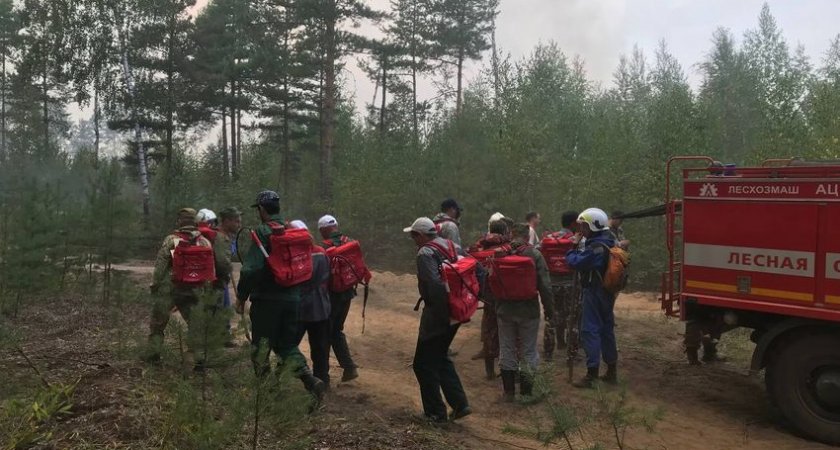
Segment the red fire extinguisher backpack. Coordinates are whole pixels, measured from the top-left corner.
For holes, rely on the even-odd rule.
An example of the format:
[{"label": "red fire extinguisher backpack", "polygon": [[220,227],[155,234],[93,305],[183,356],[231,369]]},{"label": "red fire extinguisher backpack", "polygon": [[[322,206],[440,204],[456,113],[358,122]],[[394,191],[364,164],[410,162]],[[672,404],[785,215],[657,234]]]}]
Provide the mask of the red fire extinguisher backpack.
[{"label": "red fire extinguisher backpack", "polygon": [[468,323],[478,307],[478,301],[479,284],[476,271],[478,261],[473,257],[458,257],[454,243],[449,241],[448,249],[433,241],[426,244],[443,256],[441,267],[441,275],[448,288],[450,318],[459,323]]},{"label": "red fire extinguisher backpack", "polygon": [[511,249],[510,245],[504,244],[492,248],[470,252],[470,256],[474,258],[484,267],[489,270],[491,267],[491,261],[495,258],[504,256],[510,253]]},{"label": "red fire extinguisher backpack", "polygon": [[330,288],[331,292],[344,292],[355,287],[359,284],[366,285],[370,280],[372,276],[365,263],[363,254],[359,242],[354,240],[349,240],[346,236],[342,236],[340,245],[336,246],[330,241],[323,241],[327,256],[330,262],[331,271]]},{"label": "red fire extinguisher backpack", "polygon": [[216,281],[215,264],[215,258],[212,246],[208,240],[200,235],[193,237],[190,233],[176,233],[175,247],[172,253],[172,281],[176,284],[190,286],[198,286],[210,282]]},{"label": "red fire extinguisher backpack", "polygon": [[498,299],[509,301],[522,301],[535,299],[539,294],[537,284],[537,277],[536,266],[532,258],[520,254],[527,248],[532,246],[523,245],[504,257],[490,259],[491,273],[489,279],[492,294]]},{"label": "red fire extinguisher backpack", "polygon": [[313,244],[309,233],[306,229],[286,228],[282,225],[275,222],[269,222],[272,232],[270,239],[270,251],[268,255],[268,263],[277,284],[286,287],[294,286],[311,279],[313,270],[312,260]]},{"label": "red fire extinguisher backpack", "polygon": [[550,273],[558,275],[569,275],[573,272],[566,262],[566,253],[575,248],[576,244],[572,241],[573,233],[569,232],[562,235],[555,233],[546,235],[542,240],[540,246],[540,250],[544,257],[548,266]]}]

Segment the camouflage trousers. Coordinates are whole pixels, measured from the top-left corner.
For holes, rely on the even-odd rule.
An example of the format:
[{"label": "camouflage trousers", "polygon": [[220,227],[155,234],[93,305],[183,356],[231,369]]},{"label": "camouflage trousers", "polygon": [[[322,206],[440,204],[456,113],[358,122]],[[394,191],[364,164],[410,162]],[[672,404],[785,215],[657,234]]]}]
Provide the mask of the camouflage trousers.
[{"label": "camouflage trousers", "polygon": [[729,331],[735,327],[727,325],[718,319],[712,318],[703,318],[701,319],[694,319],[686,321],[685,328],[684,343],[685,349],[699,349],[702,343],[704,347],[716,344],[719,340],[724,332]]},{"label": "camouflage trousers", "polygon": [[574,298],[574,288],[573,284],[553,284],[552,289],[554,300],[554,308],[555,312],[554,317],[546,317],[545,321],[543,350],[546,355],[552,355],[555,349],[561,349],[566,347],[566,327],[568,318],[573,306]]}]

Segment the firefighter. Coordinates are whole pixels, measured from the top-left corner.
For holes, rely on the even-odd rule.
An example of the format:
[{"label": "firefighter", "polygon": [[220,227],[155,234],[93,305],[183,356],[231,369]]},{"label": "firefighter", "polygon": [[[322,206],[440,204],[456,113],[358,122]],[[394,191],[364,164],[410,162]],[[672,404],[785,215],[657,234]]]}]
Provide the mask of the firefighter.
[{"label": "firefighter", "polygon": [[523,397],[533,396],[533,382],[539,363],[539,354],[537,348],[540,320],[540,302],[546,318],[554,317],[554,304],[548,268],[542,255],[537,249],[528,244],[530,227],[527,223],[513,225],[511,246],[513,254],[529,257],[534,261],[536,281],[535,285],[539,294],[528,300],[519,300],[513,301],[509,298],[497,298],[496,303],[500,349],[500,367],[504,392],[503,399],[508,402],[513,401],[515,394],[515,382],[518,372],[520,383],[520,392]]},{"label": "firefighter", "polygon": [[[574,272],[566,274],[560,274],[550,273],[552,291],[555,304],[554,309],[555,313],[554,317],[546,317],[545,323],[543,344],[545,357],[549,360],[553,358],[553,354],[555,347],[559,350],[566,348],[566,323],[577,299],[574,295]],[[575,211],[565,211],[561,217],[562,228],[553,235],[559,238],[570,237],[574,235],[574,231],[579,213]]]},{"label": "firefighter", "polygon": [[[495,359],[499,357],[499,332],[494,300],[491,292],[484,292],[484,305],[481,324],[481,332],[482,350],[471,359],[475,360],[483,359],[485,363],[485,372],[488,380],[496,379],[495,366]],[[487,234],[481,238],[471,250],[479,251],[495,249],[510,243],[509,229],[505,222],[500,220],[503,216],[498,212],[491,217]]]},{"label": "firefighter", "polygon": [[[702,310],[690,308],[685,312],[687,318],[685,326],[684,345],[687,358],[689,365],[701,365],[701,360],[705,363],[711,363],[721,361],[725,359],[718,354],[717,345],[723,333],[733,328],[726,324],[721,316],[717,314],[707,314]],[[699,350],[702,344],[703,350],[702,360],[699,356]]]},{"label": "firefighter", "polygon": [[[410,234],[418,248],[417,257],[417,272],[419,292],[424,304],[413,363],[413,369],[419,384],[425,419],[431,422],[440,423],[461,418],[472,413],[459,376],[451,359],[448,354],[448,349],[460,326],[459,322],[452,323],[449,312],[449,297],[447,285],[440,272],[441,258],[428,244],[433,241],[444,247],[448,246],[448,241],[438,236],[434,222],[430,218],[417,218],[412,225],[402,231]],[[447,415],[446,407],[441,396],[441,390],[453,413]]]},{"label": "firefighter", "polygon": [[177,309],[186,322],[190,322],[192,308],[199,302],[199,297],[205,289],[191,284],[183,284],[174,279],[173,272],[173,254],[179,242],[188,239],[199,246],[208,247],[212,245],[201,233],[196,226],[196,218],[197,212],[191,208],[182,208],[178,213],[176,224],[176,230],[166,236],[158,252],[155,260],[152,283],[150,289],[153,300],[150,322],[149,349],[143,359],[147,362],[154,363],[159,362],[164,336],[164,332],[170,319],[170,313],[171,309]]},{"label": "firefighter", "polygon": [[[352,357],[344,330],[345,323],[351,306],[351,301],[356,295],[355,287],[343,292],[330,292],[331,305],[330,322],[331,329],[330,344],[343,372],[341,382],[349,382],[359,377],[357,366]],[[336,218],[330,215],[325,215],[318,220],[319,231],[323,240],[324,248],[337,247],[352,240],[340,232]]]},{"label": "firefighter", "polygon": [[602,380],[609,383],[617,383],[617,361],[618,357],[614,329],[614,306],[616,297],[603,287],[602,278],[606,270],[610,253],[609,249],[616,245],[608,227],[608,216],[601,209],[591,208],[582,212],[577,219],[579,233],[574,240],[578,240],[582,237],[586,239],[583,250],[572,250],[567,253],[566,263],[579,274],[582,288],[582,318],[580,332],[580,337],[586,356],[587,374],[573,385],[580,388],[591,388],[598,379],[601,358],[607,363],[608,369]]},{"label": "firefighter", "polygon": [[433,221],[439,229],[438,234],[443,238],[454,242],[456,245],[461,246],[460,232],[459,228],[460,224],[459,222],[463,210],[455,199],[450,198],[443,201],[440,208],[441,212],[434,217]]},{"label": "firefighter", "polygon": [[[324,382],[313,375],[298,347],[298,322],[300,303],[300,286],[284,287],[277,284],[262,252],[258,245],[252,245],[244,258],[237,293],[240,304],[244,304],[247,300],[251,300],[250,318],[252,325],[252,360],[257,376],[266,376],[270,371],[267,351],[263,354],[260,347],[267,344],[269,349],[275,353],[281,362],[278,368],[286,368],[301,379],[306,389],[319,399],[326,389]],[[280,197],[274,191],[262,191],[257,195],[256,202],[252,206],[257,212],[261,222],[255,231],[263,246],[270,248],[270,239],[272,232],[269,222],[283,224],[284,220],[280,213]]]}]

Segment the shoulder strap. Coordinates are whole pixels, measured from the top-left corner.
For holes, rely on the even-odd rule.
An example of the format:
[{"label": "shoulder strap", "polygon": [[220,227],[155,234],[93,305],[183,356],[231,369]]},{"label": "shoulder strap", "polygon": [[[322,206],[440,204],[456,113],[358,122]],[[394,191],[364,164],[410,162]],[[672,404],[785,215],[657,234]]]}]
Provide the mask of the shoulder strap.
[{"label": "shoulder strap", "polygon": [[457,259],[457,255],[455,251],[454,244],[449,240],[449,249],[445,248],[437,242],[431,241],[424,245],[432,248],[440,254],[444,259],[454,263]]},{"label": "shoulder strap", "polygon": [[533,248],[533,246],[529,244],[525,244],[520,246],[515,249],[511,249],[511,253],[517,255],[522,255],[523,252],[529,248]]}]

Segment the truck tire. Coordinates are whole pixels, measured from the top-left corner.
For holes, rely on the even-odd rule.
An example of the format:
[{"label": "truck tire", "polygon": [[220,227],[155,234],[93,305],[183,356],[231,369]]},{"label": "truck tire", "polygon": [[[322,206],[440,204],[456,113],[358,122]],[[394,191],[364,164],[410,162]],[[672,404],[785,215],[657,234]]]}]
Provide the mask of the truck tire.
[{"label": "truck tire", "polygon": [[767,369],[766,380],[771,397],[786,418],[802,433],[816,440],[832,444],[840,444],[840,335],[834,334],[823,333],[819,334],[797,334],[784,337],[786,341]]}]

